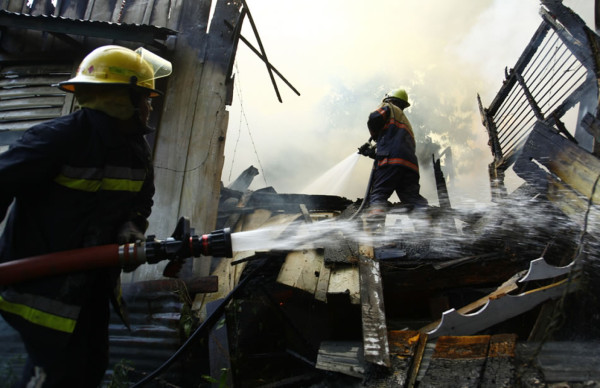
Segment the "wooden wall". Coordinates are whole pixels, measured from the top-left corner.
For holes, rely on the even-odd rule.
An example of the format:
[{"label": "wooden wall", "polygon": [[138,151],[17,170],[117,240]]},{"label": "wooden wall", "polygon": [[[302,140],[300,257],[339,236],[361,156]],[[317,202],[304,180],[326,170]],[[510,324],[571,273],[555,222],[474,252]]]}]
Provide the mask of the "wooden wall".
[{"label": "wooden wall", "polygon": [[[155,210],[150,220],[153,230],[159,236],[169,236],[179,216],[187,216],[198,234],[210,232],[215,228],[222,170],[224,160],[224,150],[228,121],[228,113],[225,108],[228,100],[229,82],[226,78],[227,66],[233,54],[233,41],[222,20],[226,19],[235,24],[239,8],[234,2],[218,1],[210,30],[210,36],[204,37],[208,21],[209,1],[192,0],[185,3],[174,55],[173,63],[178,65],[169,83],[165,99],[165,106],[155,149],[156,183],[160,189],[155,196]],[[209,275],[210,261],[205,258],[196,259],[194,274]],[[203,18],[189,17],[202,14]]]},{"label": "wooden wall", "polygon": [[[225,26],[224,19],[236,26],[240,14],[241,0],[217,0],[209,35],[207,31],[212,0],[59,0],[54,8],[49,0],[35,0],[29,9],[26,0],[0,0],[0,8],[8,11],[34,15],[49,15],[94,21],[120,22],[130,24],[148,24],[177,31],[175,42],[168,42],[169,51],[157,53],[173,62],[173,72],[163,87],[165,94],[162,99],[154,145],[154,159],[157,191],[148,233],[163,239],[170,236],[180,216],[187,216],[198,234],[207,233],[215,229],[228,119],[227,105],[232,89],[227,70],[235,55],[235,43],[231,33]],[[0,49],[12,55],[65,56],[71,58],[76,65],[86,53],[99,46],[107,44],[119,44],[133,49],[142,45],[134,42],[113,41],[91,37],[70,35],[66,40],[49,33],[19,29],[8,29],[0,37]],[[131,280],[145,280],[162,276],[162,265],[143,267],[127,278]],[[193,270],[194,274],[207,275],[210,267],[210,259],[195,259]]]}]

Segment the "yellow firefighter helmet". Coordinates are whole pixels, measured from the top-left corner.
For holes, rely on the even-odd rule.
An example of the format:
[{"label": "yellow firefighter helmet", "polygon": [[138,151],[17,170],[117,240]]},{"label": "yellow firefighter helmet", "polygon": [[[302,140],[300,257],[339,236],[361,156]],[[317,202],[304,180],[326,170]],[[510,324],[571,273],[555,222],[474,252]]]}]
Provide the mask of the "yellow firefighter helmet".
[{"label": "yellow firefighter helmet", "polygon": [[387,93],[382,101],[386,101],[388,99],[393,98],[401,100],[405,103],[405,107],[409,107],[411,105],[408,101],[408,95],[405,89],[395,89]]},{"label": "yellow firefighter helmet", "polygon": [[129,85],[135,88],[140,88],[149,93],[149,97],[155,97],[161,94],[155,87],[155,79],[168,76],[172,71],[171,63],[157,55],[143,48],[139,48],[135,51],[121,46],[113,45],[106,45],[98,48],[89,53],[80,64],[75,77],[58,84],[59,88],[68,92],[75,92],[76,85]]}]

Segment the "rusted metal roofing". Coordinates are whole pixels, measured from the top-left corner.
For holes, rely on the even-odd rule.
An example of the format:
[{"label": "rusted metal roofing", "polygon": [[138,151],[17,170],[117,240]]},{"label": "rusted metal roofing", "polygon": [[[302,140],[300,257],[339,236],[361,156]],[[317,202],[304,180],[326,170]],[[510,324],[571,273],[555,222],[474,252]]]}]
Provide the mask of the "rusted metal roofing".
[{"label": "rusted metal roofing", "polygon": [[149,25],[117,23],[76,19],[72,19],[47,15],[30,15],[19,13],[9,12],[5,10],[0,10],[0,25],[9,27],[38,30],[61,34],[91,36],[95,37],[145,43],[151,45],[161,48],[165,48],[165,45],[159,41],[164,41],[168,38],[177,34],[177,32],[168,28]]}]

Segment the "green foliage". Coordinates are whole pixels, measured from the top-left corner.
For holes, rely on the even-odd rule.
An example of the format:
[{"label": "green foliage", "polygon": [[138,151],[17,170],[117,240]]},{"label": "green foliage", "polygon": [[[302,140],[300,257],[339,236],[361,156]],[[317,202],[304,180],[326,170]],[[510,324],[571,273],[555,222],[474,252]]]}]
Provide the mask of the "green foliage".
[{"label": "green foliage", "polygon": [[114,366],[113,370],[113,374],[111,380],[106,388],[126,388],[130,386],[128,376],[129,372],[134,369],[132,365],[131,361],[126,360],[122,360]]},{"label": "green foliage", "polygon": [[227,388],[227,379],[229,371],[227,368],[223,368],[219,371],[221,372],[218,380],[214,378],[211,376],[206,375],[202,375],[202,378],[208,382],[214,384],[218,384],[218,388]]},{"label": "green foliage", "polygon": [[183,288],[175,292],[179,297],[179,299],[182,303],[182,307],[180,315],[180,329],[185,339],[189,338],[196,323],[196,319],[192,310],[192,301],[186,288],[183,284]]}]

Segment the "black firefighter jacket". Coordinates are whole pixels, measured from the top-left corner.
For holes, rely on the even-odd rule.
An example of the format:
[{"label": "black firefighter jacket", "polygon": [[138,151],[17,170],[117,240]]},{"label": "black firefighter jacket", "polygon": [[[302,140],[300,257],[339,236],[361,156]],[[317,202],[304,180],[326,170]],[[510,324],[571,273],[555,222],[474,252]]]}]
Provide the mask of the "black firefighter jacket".
[{"label": "black firefighter jacket", "polygon": [[[4,218],[10,203],[14,200],[0,243],[0,261],[4,262],[30,256],[91,246],[116,243],[117,230],[125,221],[133,221],[145,232],[153,201],[154,187],[150,150],[142,133],[126,136],[116,130],[115,119],[99,111],[85,108],[73,113],[35,126],[26,131],[20,140],[0,156],[0,221]],[[81,307],[90,297],[91,293],[109,293],[117,282],[120,271],[103,269],[41,279],[3,288],[0,298],[0,309],[4,317],[23,331],[51,334],[53,339],[68,336],[73,330]]]},{"label": "black firefighter jacket", "polygon": [[387,166],[400,166],[408,168],[419,173],[419,168],[416,153],[416,145],[412,128],[409,121],[401,109],[393,104],[388,102],[383,102],[376,110],[370,113],[367,124],[372,139],[376,141],[376,161],[378,167]]}]

